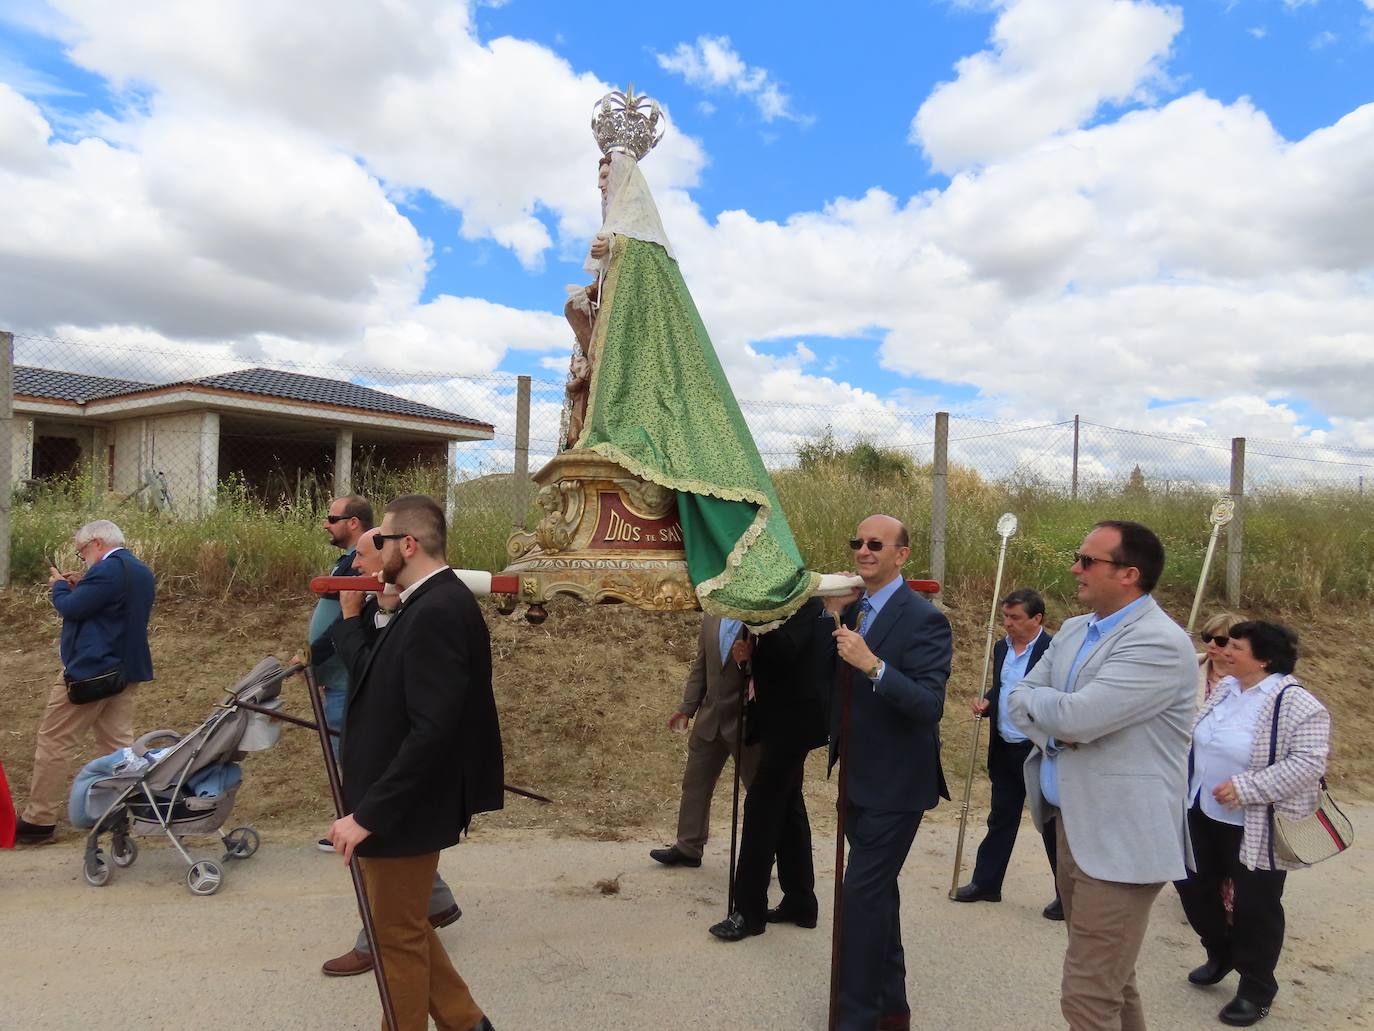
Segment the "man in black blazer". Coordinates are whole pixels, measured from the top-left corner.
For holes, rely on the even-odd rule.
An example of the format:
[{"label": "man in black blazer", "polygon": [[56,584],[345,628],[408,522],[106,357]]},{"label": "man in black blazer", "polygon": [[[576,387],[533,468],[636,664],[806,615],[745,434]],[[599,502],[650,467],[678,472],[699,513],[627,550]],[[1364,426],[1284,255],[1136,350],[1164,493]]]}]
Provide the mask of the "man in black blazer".
[{"label": "man in black blazer", "polygon": [[[806,928],[816,927],[818,905],[815,893],[811,835],[802,789],[805,760],[810,751],[826,743],[829,687],[832,680],[829,629],[820,600],[812,598],[780,627],[754,638],[750,661],[760,726],[758,761],[746,800],[740,850],[735,875],[736,910],[709,930],[715,937],[731,942],[764,932],[767,922],[790,922]],[[775,858],[783,897],[778,907],[770,910],[766,900]]]},{"label": "man in black blazer", "polygon": [[[1053,636],[1043,629],[1045,610],[1043,597],[1034,589],[1022,588],[1009,593],[1002,601],[1003,624],[1007,635],[994,646],[992,682],[986,698],[973,700],[973,713],[986,716],[989,723],[988,771],[992,789],[987,835],[979,847],[971,882],[958,888],[954,897],[958,902],[1001,901],[1002,885],[1018,832],[1026,795],[1024,764],[1034,745],[1009,722],[1004,711],[1011,688],[1028,674],[1048,648]],[[1056,868],[1055,826],[1052,817],[1040,830],[1053,878]],[[1047,919],[1064,920],[1063,909],[1057,891],[1054,899],[1042,912]]]},{"label": "man in black blazer", "polygon": [[491,1026],[453,966],[426,915],[440,850],[457,842],[475,814],[502,808],[503,754],[491,680],[490,636],[472,592],[447,570],[445,513],[429,496],[404,495],[389,505],[374,543],[383,556],[382,578],[400,588],[400,608],[380,631],[363,625],[361,593],[343,592],[340,600],[345,618],[330,631],[339,653],[349,666],[352,684],[342,751],[343,789],[348,813],[331,826],[330,838],[347,863],[358,855],[399,1027],[425,1029],[430,1014],[445,1031],[491,1031]]},{"label": "man in black blazer", "polygon": [[[843,884],[838,1028],[842,1031],[897,1031],[911,1026],[900,931],[898,877],[925,812],[949,796],[941,765],[939,726],[952,659],[952,636],[947,618],[933,605],[907,588],[901,572],[910,552],[906,526],[891,516],[875,515],[863,520],[850,544],[864,589],[844,598],[826,598],[826,609],[841,612],[844,627],[832,631],[838,656],[849,668],[840,674],[851,683],[850,725],[844,762],[847,786],[845,832],[850,848]],[[831,764],[836,760],[841,736],[842,704],[832,706]]]}]

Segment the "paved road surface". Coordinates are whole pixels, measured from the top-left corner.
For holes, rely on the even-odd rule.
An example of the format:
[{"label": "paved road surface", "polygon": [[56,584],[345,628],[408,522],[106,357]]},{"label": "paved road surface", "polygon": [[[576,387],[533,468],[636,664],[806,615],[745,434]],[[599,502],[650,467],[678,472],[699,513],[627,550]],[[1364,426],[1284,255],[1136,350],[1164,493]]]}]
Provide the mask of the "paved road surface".
[{"label": "paved road surface", "polygon": [[[81,879],[79,850],[70,842],[0,854],[0,1027],[9,1029],[376,1028],[379,1014],[372,978],[326,979],[318,964],[348,947],[356,930],[349,881],[338,859],[314,850],[314,828],[269,834],[258,856],[233,866],[219,895],[190,897],[176,853],[147,845],[137,863],[97,890]],[[443,856],[442,870],[457,892],[465,917],[441,933],[456,963],[499,1031],[557,1029],[820,1029],[826,1025],[830,898],[823,898],[821,928],[774,927],[761,937],[728,946],[709,937],[706,927],[723,914],[727,842],[713,842],[701,870],[667,870],[646,858],[655,842],[611,843],[555,838],[540,832],[481,832]],[[1051,890],[1037,840],[1024,829],[1002,904],[958,905],[945,899],[955,830],[936,824],[922,829],[901,884],[914,1026],[947,1031],[1062,1027],[1057,998],[1064,928],[1039,916]],[[1374,1019],[1374,806],[1354,811],[1362,843],[1346,855],[1288,879],[1289,936],[1279,972],[1283,988],[1265,1029],[1367,1028]],[[1187,986],[1184,974],[1203,958],[1169,888],[1156,906],[1138,975],[1152,1028],[1210,1028],[1234,989],[1234,976],[1209,991]],[[830,892],[833,852],[817,839],[817,872],[822,892]],[[596,882],[618,878],[618,893],[603,896]]]}]

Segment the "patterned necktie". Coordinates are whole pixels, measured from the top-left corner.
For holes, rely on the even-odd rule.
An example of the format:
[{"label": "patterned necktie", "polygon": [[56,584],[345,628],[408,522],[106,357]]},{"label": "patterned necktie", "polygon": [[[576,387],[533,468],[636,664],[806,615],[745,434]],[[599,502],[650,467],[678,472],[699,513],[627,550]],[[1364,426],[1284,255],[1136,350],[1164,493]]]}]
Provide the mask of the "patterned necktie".
[{"label": "patterned necktie", "polygon": [[862,636],[866,636],[870,618],[873,611],[873,607],[868,596],[864,596],[861,601],[859,615],[855,630]]}]

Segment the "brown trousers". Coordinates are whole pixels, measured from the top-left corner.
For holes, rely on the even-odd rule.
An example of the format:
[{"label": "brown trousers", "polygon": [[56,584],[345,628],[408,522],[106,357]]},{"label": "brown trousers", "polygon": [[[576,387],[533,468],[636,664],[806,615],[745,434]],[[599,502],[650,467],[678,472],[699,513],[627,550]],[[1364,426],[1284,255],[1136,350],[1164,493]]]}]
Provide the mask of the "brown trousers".
[{"label": "brown trousers", "polygon": [[1069,848],[1062,812],[1056,822],[1058,871],[1057,882],[1065,913],[1068,933],[1061,988],[1061,1009],[1071,1031],[1143,1031],[1146,1027],[1142,1004],[1136,987],[1135,964],[1146,933],[1150,910],[1164,883],[1136,884],[1099,880],[1080,870]]},{"label": "brown trousers", "polygon": [[741,781],[746,789],[750,786],[758,763],[758,746],[745,746],[741,755],[735,755],[736,741],[719,735],[708,742],[692,733],[688,742],[688,756],[684,770],[678,820],[676,845],[681,852],[694,858],[701,858],[708,837],[712,796],[727,757],[733,756],[739,765]]},{"label": "brown trousers", "polygon": [[[400,1031],[426,1031],[431,1015],[439,1031],[471,1031],[484,1017],[460,975],[456,971],[428,919],[428,902],[438,863],[439,852],[396,858],[361,857],[361,871],[366,885],[378,945]],[[385,1019],[380,1026],[386,1031]]]},{"label": "brown trousers", "polygon": [[102,756],[133,744],[134,702],[136,684],[129,684],[120,695],[84,705],[72,705],[67,699],[65,684],[60,678],[52,688],[38,727],[30,790],[22,818],[29,823],[44,826],[55,824],[69,789],[69,765],[82,738],[88,731],[93,732]]}]

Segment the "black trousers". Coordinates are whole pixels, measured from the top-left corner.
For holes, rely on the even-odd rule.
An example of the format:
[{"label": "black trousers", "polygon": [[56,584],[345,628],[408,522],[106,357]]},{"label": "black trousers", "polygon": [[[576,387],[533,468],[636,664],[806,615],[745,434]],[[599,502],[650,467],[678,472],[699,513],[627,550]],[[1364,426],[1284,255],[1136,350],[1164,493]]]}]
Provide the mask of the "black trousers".
[{"label": "black trousers", "polygon": [[[1281,900],[1287,873],[1281,870],[1250,870],[1242,865],[1238,855],[1244,828],[1210,819],[1195,803],[1188,816],[1196,867],[1186,880],[1174,882],[1189,922],[1200,938],[1208,957],[1234,967],[1240,975],[1237,995],[1262,1007],[1270,1006],[1278,988],[1274,973],[1282,949],[1285,927],[1285,915]],[[1226,877],[1234,880],[1233,923],[1227,924],[1220,888]]]},{"label": "black trousers", "polygon": [[775,859],[784,906],[799,917],[813,917],[817,912],[811,833],[802,791],[804,764],[809,750],[771,743],[765,738],[745,803],[743,825],[735,875],[736,909],[751,928],[763,925],[768,904],[768,891]]},{"label": "black trousers", "polygon": [[[992,791],[987,824],[987,834],[978,849],[972,877],[972,884],[982,890],[1000,893],[1018,833],[1026,797],[1024,763],[1034,745],[1030,742],[1014,744],[999,741],[990,746],[988,768]],[[1051,818],[1040,830],[1053,879],[1057,870],[1056,853],[1055,821]]]}]

